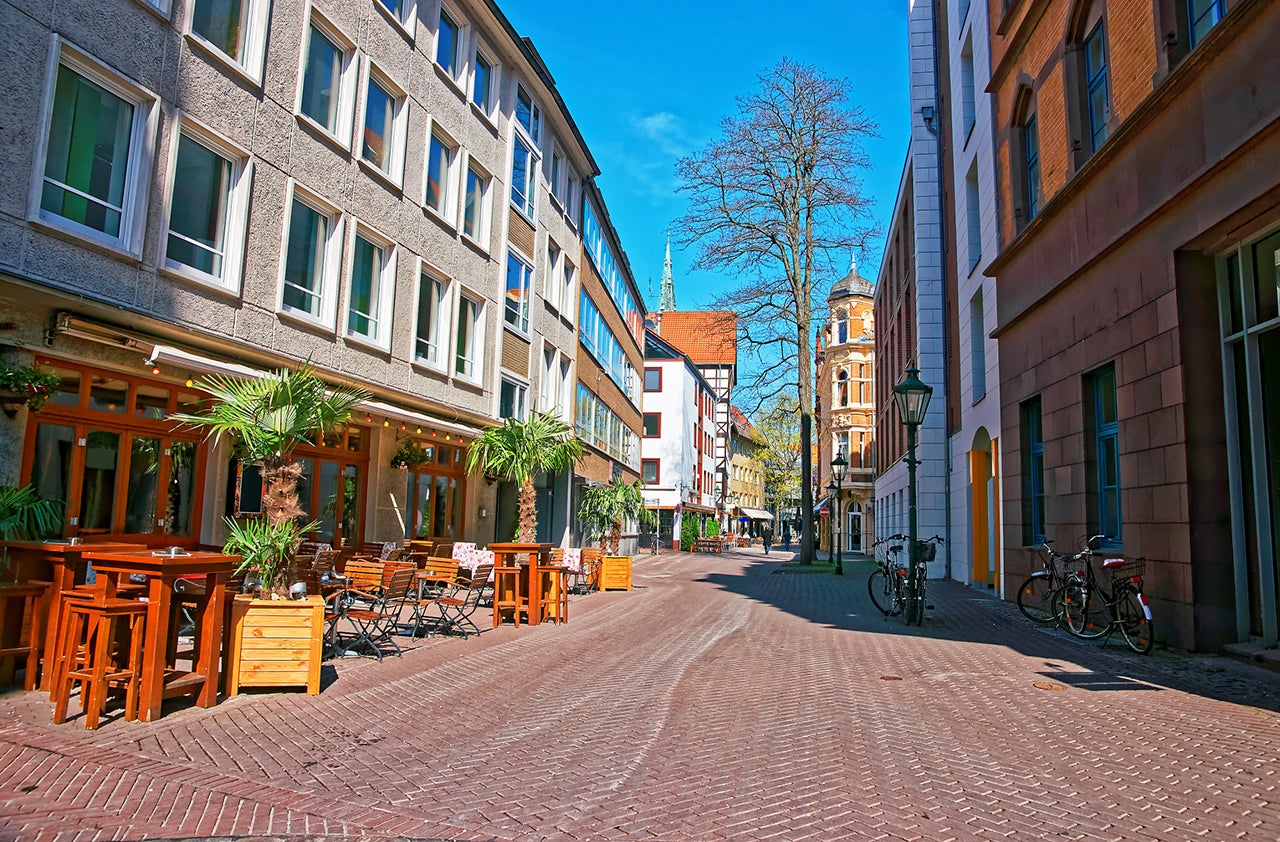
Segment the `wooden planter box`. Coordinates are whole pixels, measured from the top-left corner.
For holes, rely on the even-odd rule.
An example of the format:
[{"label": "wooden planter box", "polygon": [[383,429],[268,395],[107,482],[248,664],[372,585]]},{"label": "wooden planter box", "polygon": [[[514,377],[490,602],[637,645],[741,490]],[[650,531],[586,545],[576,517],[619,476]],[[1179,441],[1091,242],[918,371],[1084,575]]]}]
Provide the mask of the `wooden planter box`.
[{"label": "wooden planter box", "polygon": [[226,686],[228,695],[235,696],[241,687],[280,687],[305,686],[307,694],[318,694],[324,625],[324,602],[321,596],[309,596],[302,600],[265,600],[239,594],[234,599],[232,610],[232,631],[228,657]]},{"label": "wooden planter box", "polygon": [[632,589],[632,558],[628,556],[603,556],[599,572],[599,586],[601,591],[606,590],[619,589],[628,591]]}]

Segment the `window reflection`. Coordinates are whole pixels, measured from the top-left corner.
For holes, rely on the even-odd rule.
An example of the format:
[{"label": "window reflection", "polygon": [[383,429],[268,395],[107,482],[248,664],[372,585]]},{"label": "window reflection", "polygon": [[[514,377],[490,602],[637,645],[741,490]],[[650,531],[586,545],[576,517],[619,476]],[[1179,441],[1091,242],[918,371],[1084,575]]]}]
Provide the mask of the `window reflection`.
[{"label": "window reflection", "polygon": [[107,532],[112,528],[120,445],[120,434],[106,431],[90,431],[87,436],[87,443],[81,491],[80,531]]},{"label": "window reflection", "polygon": [[193,442],[176,441],[172,443],[170,451],[170,471],[164,521],[164,533],[171,535],[191,536],[192,532],[195,485],[195,472],[197,452],[197,444]]},{"label": "window reflection", "polygon": [[133,436],[131,442],[128,483],[126,492],[124,532],[132,534],[149,534],[155,531],[158,493],[158,481],[161,457],[161,441],[157,438]]}]

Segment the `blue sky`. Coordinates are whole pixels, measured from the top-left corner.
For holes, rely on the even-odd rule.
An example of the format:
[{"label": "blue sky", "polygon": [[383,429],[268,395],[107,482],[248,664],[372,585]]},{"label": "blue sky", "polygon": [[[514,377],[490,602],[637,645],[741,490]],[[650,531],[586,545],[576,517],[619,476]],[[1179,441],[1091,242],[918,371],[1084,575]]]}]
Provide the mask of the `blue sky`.
[{"label": "blue sky", "polygon": [[[675,160],[706,145],[717,134],[720,120],[735,111],[735,97],[753,91],[757,77],[784,56],[815,66],[827,75],[850,79],[853,100],[878,122],[880,135],[865,146],[873,165],[864,175],[864,193],[875,202],[875,223],[885,226],[892,209],[906,152],[909,117],[907,73],[906,0],[815,0],[790,7],[754,0],[648,0],[644,2],[589,2],[574,0],[499,0],[501,8],[521,35],[530,37],[543,57],[602,172],[599,182],[637,281],[650,306],[655,305],[665,245],[665,227],[684,211],[674,174]],[[677,303],[682,310],[705,307],[734,280],[707,273],[690,273],[693,253],[672,247]],[[858,257],[861,273],[874,279],[880,257],[880,242]]]}]

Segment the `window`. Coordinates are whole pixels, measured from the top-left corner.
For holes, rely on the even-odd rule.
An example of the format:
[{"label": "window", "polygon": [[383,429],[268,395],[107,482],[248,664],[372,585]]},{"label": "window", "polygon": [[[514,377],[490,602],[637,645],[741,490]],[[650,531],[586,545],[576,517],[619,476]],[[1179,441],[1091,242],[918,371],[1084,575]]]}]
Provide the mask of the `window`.
[{"label": "window", "polygon": [[1189,20],[1189,41],[1190,47],[1194,48],[1221,19],[1225,13],[1225,0],[1187,0],[1187,9]]},{"label": "window", "polygon": [[571,366],[572,362],[568,355],[552,346],[548,343],[544,343],[541,399],[541,411],[555,413],[563,420],[568,420],[570,416],[572,389]]},{"label": "window", "polygon": [[335,138],[345,146],[349,140],[353,94],[353,45],[313,12],[305,54],[298,111]]},{"label": "window", "polygon": [[565,163],[566,174],[565,179],[566,183],[564,199],[564,204],[569,221],[575,226],[579,223],[581,196],[581,181],[575,168],[571,164]]},{"label": "window", "polygon": [[524,420],[526,412],[526,405],[527,387],[503,376],[500,389],[499,417]]},{"label": "window", "polygon": [[509,251],[506,281],[504,321],[523,333],[528,333],[529,323],[529,301],[532,267],[513,251]]},{"label": "window", "polygon": [[387,176],[398,185],[401,179],[405,138],[406,95],[370,62],[368,66],[364,110],[364,124],[361,155],[362,159],[378,171]]},{"label": "window", "polygon": [[51,98],[38,198],[32,202],[34,219],[137,255],[140,251],[150,165],[147,138],[154,134],[155,102],[151,95],[98,68],[60,42],[55,42],[60,54]]},{"label": "window", "polygon": [[392,308],[395,280],[395,248],[393,243],[358,226],[352,253],[347,314],[346,336],[367,340],[383,348],[389,347]]},{"label": "window", "polygon": [[981,261],[982,244],[981,215],[977,165],[976,160],[971,167],[965,179],[966,207],[966,223],[968,238],[968,253],[969,273],[971,274]]},{"label": "window", "polygon": [[539,106],[522,84],[517,84],[517,99],[515,113],[516,120],[536,147],[541,145],[541,110]]},{"label": "window", "polygon": [[561,289],[561,303],[560,307],[562,315],[567,318],[572,319],[573,315],[573,305],[576,280],[576,267],[566,256],[561,262],[561,267],[559,278]]},{"label": "window", "polygon": [[1038,214],[1041,189],[1038,130],[1038,123],[1034,100],[1030,91],[1024,88],[1021,94],[1022,107],[1011,131],[1011,177],[1015,199],[1015,224],[1019,231]]},{"label": "window", "polygon": [[293,190],[287,226],[281,297],[281,312],[308,318],[331,327],[335,310],[335,290],[341,250],[341,216],[338,211],[295,185]]},{"label": "window", "polygon": [[187,119],[182,118],[171,170],[169,217],[165,246],[164,268],[233,291],[239,290],[245,212],[247,205],[247,155],[204,132]]},{"label": "window", "polygon": [[564,207],[568,199],[568,190],[569,168],[563,152],[558,144],[553,140],[550,164],[549,183],[551,195]]},{"label": "window", "polygon": [[835,401],[837,406],[842,407],[848,406],[850,401],[849,384],[848,380],[849,376],[846,370],[842,369],[838,371],[836,378],[836,390]]},{"label": "window", "polygon": [[513,139],[513,153],[511,175],[511,201],[523,215],[532,221],[534,214],[534,200],[536,184],[535,173],[535,164],[532,149],[518,133]]},{"label": "window", "polygon": [[1046,539],[1045,529],[1044,446],[1042,430],[1041,401],[1038,397],[1024,403],[1021,407],[1023,438],[1022,476],[1023,498],[1023,544],[1038,545]]},{"label": "window", "polygon": [[267,3],[262,0],[193,0],[188,31],[194,42],[206,48],[216,57],[225,61],[257,83],[261,77],[267,25]]},{"label": "window", "polygon": [[586,443],[607,453],[635,469],[639,469],[639,459],[633,433],[609,407],[580,381],[577,387],[577,400],[575,425],[579,438]]},{"label": "window", "polygon": [[483,309],[479,300],[463,292],[459,297],[455,345],[454,372],[461,377],[478,382],[482,371],[482,361],[480,352],[483,330]]},{"label": "window", "polygon": [[563,266],[564,256],[562,251],[553,240],[548,239],[546,270],[544,276],[544,298],[547,303],[558,310],[562,302],[562,294],[563,290],[558,276]]},{"label": "window", "polygon": [[492,181],[491,177],[480,169],[475,163],[471,162],[468,167],[464,200],[463,221],[463,234],[484,248],[488,249],[490,209],[490,189]]},{"label": "window", "polygon": [[642,477],[645,484],[650,485],[655,485],[659,483],[660,479],[659,468],[660,470],[660,460],[655,460],[641,459],[642,473]]},{"label": "window", "polygon": [[660,392],[662,389],[662,368],[646,368],[644,371],[644,392]]},{"label": "window", "polygon": [[375,4],[381,7],[393,21],[408,32],[412,36],[417,17],[417,0],[376,0]]},{"label": "window", "polygon": [[456,220],[452,215],[458,155],[458,146],[437,131],[433,131],[429,145],[426,165],[427,169],[424,202],[425,206],[451,223],[456,225]]},{"label": "window", "polygon": [[961,107],[961,136],[966,144],[976,122],[976,113],[973,48],[971,36],[965,43],[960,57]]},{"label": "window", "polygon": [[474,53],[472,72],[472,87],[471,94],[473,102],[480,111],[487,116],[492,114],[496,103],[497,73],[497,65],[485,53],[478,49]]},{"label": "window", "polygon": [[1105,23],[1100,21],[1085,39],[1084,46],[1085,75],[1087,91],[1086,97],[1089,125],[1091,150],[1096,152],[1107,138],[1107,119],[1110,113],[1109,98],[1108,65],[1106,41]]},{"label": "window", "polygon": [[841,310],[836,313],[836,326],[837,344],[843,344],[849,341],[849,330],[848,315],[846,311]]},{"label": "window", "polygon": [[446,283],[430,274],[423,272],[419,279],[414,348],[414,360],[436,365],[442,365],[442,349],[444,341],[444,328],[441,317],[445,309],[445,297]]},{"label": "window", "polygon": [[655,438],[660,436],[661,432],[661,413],[643,413],[643,429],[645,438]]},{"label": "window", "polygon": [[1087,375],[1087,390],[1089,418],[1093,442],[1091,465],[1094,482],[1091,494],[1094,510],[1090,518],[1090,531],[1107,536],[1103,541],[1103,547],[1119,547],[1122,542],[1121,497],[1115,369],[1112,364]]},{"label": "window", "polygon": [[461,66],[462,27],[453,14],[442,6],[440,12],[437,31],[436,52],[436,62],[446,73],[450,78],[457,79]]},{"label": "window", "polygon": [[581,288],[579,295],[579,341],[589,352],[620,388],[626,391],[626,376],[625,355],[621,345],[585,288]]},{"label": "window", "polygon": [[983,294],[980,287],[971,300],[969,306],[969,313],[971,344],[972,400],[975,404],[986,396],[986,361],[985,357],[986,341]]}]

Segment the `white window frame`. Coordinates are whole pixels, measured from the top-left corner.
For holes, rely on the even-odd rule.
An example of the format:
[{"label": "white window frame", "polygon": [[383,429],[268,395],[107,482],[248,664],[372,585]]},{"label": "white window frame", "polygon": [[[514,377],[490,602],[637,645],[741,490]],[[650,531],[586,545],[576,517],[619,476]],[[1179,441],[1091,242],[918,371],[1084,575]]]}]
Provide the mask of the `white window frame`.
[{"label": "white window frame", "polygon": [[[166,198],[165,223],[161,238],[159,266],[160,271],[236,295],[242,291],[243,265],[252,177],[252,165],[248,151],[233,143],[185,113],[177,112],[170,140],[169,161],[164,194]],[[223,271],[220,277],[168,258],[168,244],[177,171],[177,160],[181,139],[184,135],[231,162],[230,181],[225,211],[223,252],[222,257]]]},{"label": "white window frame", "polygon": [[551,143],[551,152],[549,156],[548,175],[549,194],[560,209],[564,210],[567,197],[568,173],[568,161],[560,145],[553,136]]},{"label": "white window frame", "polygon": [[[286,192],[286,202],[282,229],[277,289],[277,314],[287,318],[333,331],[336,326],[338,307],[338,287],[344,248],[346,218],[339,207],[290,178]],[[288,241],[293,205],[295,200],[328,217],[330,221],[328,236],[324,251],[324,262],[320,284],[320,312],[318,316],[284,305],[285,271],[288,252]]]},{"label": "white window frame", "polygon": [[469,361],[472,371],[469,375],[459,371],[457,365],[456,333],[452,330],[448,353],[448,369],[453,379],[480,386],[483,379],[488,308],[488,301],[484,296],[469,288],[458,285],[456,299],[450,311],[455,329],[461,312],[462,302],[465,298],[475,305],[471,334],[471,345]]},{"label": "white window frame", "polygon": [[[507,258],[503,264],[504,268],[502,289],[503,305],[503,322],[504,328],[512,330],[525,337],[529,337],[532,320],[532,301],[534,278],[534,263],[510,246],[507,250]],[[517,322],[513,323],[507,320],[508,305],[510,300],[507,294],[507,280],[512,259],[518,262],[525,270],[524,274],[521,301],[523,309],[517,311]]]},{"label": "white window frame", "polygon": [[[306,25],[303,29],[303,44],[300,53],[297,90],[294,111],[297,119],[345,150],[351,150],[355,116],[356,87],[359,81],[359,62],[354,41],[348,37],[317,8],[311,5]],[[313,26],[342,51],[342,63],[335,120],[335,130],[331,130],[301,110],[305,85],[305,76],[310,46],[310,31]]]},{"label": "white window frame", "polygon": [[171,0],[135,0],[141,5],[149,11],[161,17],[165,22],[169,22],[171,14]]},{"label": "white window frame", "polygon": [[[357,219],[353,226],[353,233],[346,247],[346,271],[342,313],[342,335],[348,343],[357,344],[389,352],[391,343],[398,249],[394,240]],[[382,265],[374,279],[376,284],[377,317],[376,332],[371,336],[353,332],[347,323],[351,312],[351,296],[354,284],[355,250],[357,236],[383,250]]]},{"label": "white window frame", "polygon": [[[55,34],[50,40],[50,53],[47,65],[42,113],[32,176],[28,218],[31,222],[137,259],[141,259],[146,222],[150,179],[155,151],[159,109],[159,96],[116,72]],[[113,236],[41,208],[45,171],[58,70],[62,64],[133,106],[129,146],[126,156],[126,183],[119,211],[121,215],[119,236]]]},{"label": "white window frame", "polygon": [[577,169],[570,163],[566,161],[568,171],[566,176],[567,182],[565,202],[566,218],[572,228],[576,231],[580,225],[581,207],[581,193],[582,181]]},{"label": "white window frame", "polygon": [[[467,96],[464,85],[470,81],[469,63],[471,36],[471,27],[469,21],[454,4],[445,0],[439,0],[432,41],[431,59],[441,75]],[[454,48],[454,61],[456,65],[452,72],[438,62],[438,55],[440,28],[439,23],[441,15],[449,17],[457,28],[457,38]]]},{"label": "white window frame", "polygon": [[559,350],[544,337],[542,345],[539,399],[539,411],[543,413],[550,412],[558,407],[557,395],[558,383]]},{"label": "white window frame", "polygon": [[[360,164],[370,173],[389,182],[397,189],[402,189],[406,147],[408,104],[408,93],[368,57],[364,62],[364,71],[360,84],[361,104],[360,110],[361,142],[357,153]],[[387,139],[388,149],[387,167],[383,170],[363,155],[363,131],[367,118],[369,86],[375,83],[393,97],[395,103],[390,135]],[[380,0],[374,0],[375,4],[381,6]]]},{"label": "white window frame", "polygon": [[552,239],[548,237],[546,253],[547,257],[544,273],[543,284],[543,297],[545,302],[559,313],[564,303],[562,297],[564,289],[561,280],[561,275],[566,258],[563,249]]},{"label": "white window frame", "polygon": [[[537,205],[536,196],[540,179],[538,177],[540,165],[538,147],[529,143],[528,137],[516,123],[512,137],[509,172],[511,185],[508,194],[508,201],[523,217],[532,222],[536,219]],[[514,163],[517,153],[517,140],[529,148],[529,159],[527,165],[527,181],[522,190],[526,206],[521,206],[517,201],[514,191],[516,186],[514,182]]]},{"label": "white window frame", "polygon": [[[499,386],[496,397],[495,417],[500,419],[513,418],[517,420],[523,420],[529,416],[529,382],[504,370],[501,374]],[[516,390],[517,404],[515,415],[507,416],[502,414],[502,389],[506,386],[511,386]]]},{"label": "white window frame", "polygon": [[[475,46],[471,53],[467,76],[467,96],[475,111],[491,122],[499,106],[501,87],[501,64],[494,58],[495,54],[477,35]],[[477,56],[483,57],[490,66],[490,72],[487,108],[475,99],[475,76],[477,64]]]},{"label": "white window frame", "polygon": [[267,34],[269,23],[269,0],[244,0],[241,12],[241,26],[246,29],[243,44],[243,56],[239,58],[229,55],[192,28],[196,0],[192,0],[187,9],[183,33],[191,44],[229,70],[251,82],[256,87],[260,87],[263,81]]},{"label": "white window frame", "polygon": [[[492,196],[495,180],[494,176],[471,155],[467,153],[465,164],[461,169],[462,175],[462,184],[459,204],[458,229],[463,238],[472,243],[479,249],[487,254],[490,248],[492,209]],[[468,188],[468,176],[473,170],[483,179],[477,229],[474,235],[466,233],[466,204]]]},{"label": "white window frame", "polygon": [[[463,157],[461,145],[437,123],[433,121],[426,135],[426,153],[424,157],[422,191],[420,202],[423,209],[455,230],[459,228],[460,207],[459,194],[459,179],[460,163]],[[438,209],[427,203],[426,191],[429,179],[432,140],[438,138],[447,149],[451,151],[446,174],[441,179],[444,190],[443,207]]]},{"label": "white window frame", "polygon": [[404,0],[404,7],[399,16],[388,8],[381,0],[374,0],[374,4],[392,24],[396,26],[411,42],[415,39],[418,19],[418,0]]},{"label": "white window frame", "polygon": [[512,118],[513,126],[525,136],[531,143],[536,154],[541,151],[541,137],[545,129],[545,116],[537,99],[523,82],[517,80],[516,87],[516,98],[517,108],[521,90],[526,94],[530,102],[530,127],[525,127],[518,118],[516,111],[513,107]]},{"label": "white window frame", "polygon": [[571,321],[575,321],[578,298],[576,292],[578,271],[576,265],[569,259],[567,255],[563,255],[557,281],[561,284],[563,303],[560,312],[563,317]]},{"label": "white window frame", "polygon": [[[420,258],[417,267],[417,279],[414,290],[413,311],[414,324],[411,339],[410,358],[413,364],[446,374],[449,367],[449,355],[451,351],[452,321],[456,321],[456,313],[453,305],[453,283],[445,273]],[[424,279],[429,279],[440,285],[435,310],[435,324],[431,326],[435,335],[436,359],[420,356],[418,352],[418,340],[422,325],[419,318]]]}]

